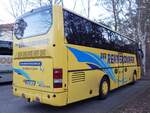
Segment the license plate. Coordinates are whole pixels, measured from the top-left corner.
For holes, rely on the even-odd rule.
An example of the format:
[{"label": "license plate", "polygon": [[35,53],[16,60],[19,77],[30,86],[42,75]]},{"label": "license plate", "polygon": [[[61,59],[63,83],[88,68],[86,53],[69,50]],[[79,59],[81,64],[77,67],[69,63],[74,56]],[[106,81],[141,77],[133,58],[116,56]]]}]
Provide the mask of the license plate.
[{"label": "license plate", "polygon": [[35,86],[36,85],[36,81],[30,80],[26,80],[24,81],[26,85]]}]

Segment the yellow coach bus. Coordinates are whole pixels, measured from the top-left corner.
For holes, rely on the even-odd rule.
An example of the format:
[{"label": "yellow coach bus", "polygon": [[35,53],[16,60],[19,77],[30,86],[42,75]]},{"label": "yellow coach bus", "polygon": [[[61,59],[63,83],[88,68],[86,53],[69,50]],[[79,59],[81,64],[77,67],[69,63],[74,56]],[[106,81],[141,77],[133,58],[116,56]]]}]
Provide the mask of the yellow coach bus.
[{"label": "yellow coach bus", "polygon": [[125,37],[118,33],[100,24],[94,22],[76,14],[57,5],[50,5],[33,10],[23,15],[17,19],[14,29],[14,42],[13,67],[14,71],[13,76],[13,95],[25,98],[28,102],[34,102],[34,101],[51,105],[56,106],[64,106],[71,103],[83,100],[89,98],[93,97],[98,96],[103,99],[107,97],[110,91],[119,87],[135,81],[140,79],[141,75],[140,66],[140,56],[138,50],[138,44],[134,41],[130,39]]}]

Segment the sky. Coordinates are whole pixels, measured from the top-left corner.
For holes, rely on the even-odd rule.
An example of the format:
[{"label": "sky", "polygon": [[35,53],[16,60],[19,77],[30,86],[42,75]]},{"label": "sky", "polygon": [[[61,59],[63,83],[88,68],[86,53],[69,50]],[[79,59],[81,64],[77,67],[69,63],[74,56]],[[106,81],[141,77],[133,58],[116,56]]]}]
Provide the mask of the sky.
[{"label": "sky", "polygon": [[5,23],[9,23],[14,22],[14,19],[11,15],[8,10],[9,10],[10,6],[9,8],[9,0],[0,0],[0,24]]},{"label": "sky", "polygon": [[[15,20],[12,15],[11,15],[9,11],[10,11],[10,7],[9,0],[0,0],[0,24],[2,24],[11,23],[15,21]],[[96,7],[95,5],[95,1],[97,0],[90,0],[92,1],[91,4],[91,14],[90,19],[95,20],[93,19],[98,19],[99,15],[108,16],[107,11],[103,10],[105,9],[101,7]],[[84,11],[87,10],[87,0],[83,0],[83,4],[81,1],[82,0],[77,0],[77,3],[75,8],[75,12],[84,16],[87,17],[87,12]],[[76,0],[64,0],[64,7],[66,7],[68,9],[73,10],[74,5],[74,1]]]}]

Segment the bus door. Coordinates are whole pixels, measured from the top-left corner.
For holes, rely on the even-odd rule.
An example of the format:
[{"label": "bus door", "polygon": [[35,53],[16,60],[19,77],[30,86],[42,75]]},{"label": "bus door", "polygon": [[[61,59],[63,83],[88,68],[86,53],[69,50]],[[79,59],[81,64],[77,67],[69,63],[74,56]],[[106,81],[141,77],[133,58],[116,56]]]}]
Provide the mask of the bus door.
[{"label": "bus door", "polygon": [[118,62],[118,87],[122,86],[124,83],[124,74],[123,61],[123,53],[119,53]]}]

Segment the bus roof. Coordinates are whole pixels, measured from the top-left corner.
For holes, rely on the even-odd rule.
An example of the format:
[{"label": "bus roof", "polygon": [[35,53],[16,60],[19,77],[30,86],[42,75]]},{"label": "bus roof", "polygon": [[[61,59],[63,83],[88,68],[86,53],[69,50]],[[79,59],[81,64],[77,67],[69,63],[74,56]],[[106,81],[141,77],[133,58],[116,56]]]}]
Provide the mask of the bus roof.
[{"label": "bus roof", "polygon": [[47,5],[45,6],[44,6],[37,8],[31,10],[25,13],[16,19],[19,19],[26,16],[30,15],[30,14],[38,12],[49,8],[49,6]]}]

